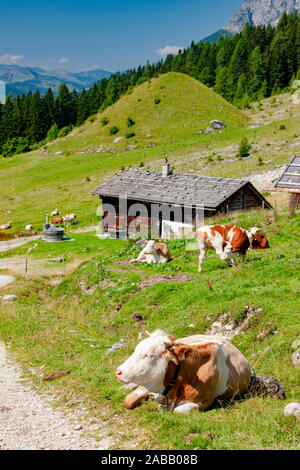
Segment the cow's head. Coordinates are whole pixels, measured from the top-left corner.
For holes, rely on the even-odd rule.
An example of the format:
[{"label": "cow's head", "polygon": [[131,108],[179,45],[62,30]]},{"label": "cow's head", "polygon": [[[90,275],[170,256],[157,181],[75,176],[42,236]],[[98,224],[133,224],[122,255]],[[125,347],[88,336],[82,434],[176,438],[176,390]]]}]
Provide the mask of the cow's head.
[{"label": "cow's head", "polygon": [[177,365],[185,358],[186,354],[185,350],[190,348],[175,343],[173,338],[161,330],[157,330],[147,338],[143,340],[137,345],[133,354],[121,365],[117,368],[116,373],[118,380],[126,384],[133,383],[144,386],[149,390],[155,393],[162,393],[166,385],[165,381],[170,364]]},{"label": "cow's head", "polygon": [[261,232],[259,228],[253,227],[247,232],[249,240],[250,240],[250,245],[251,249],[258,249],[258,250],[262,249],[266,249],[270,247],[267,239],[263,233]]},{"label": "cow's head", "polygon": [[270,247],[268,241],[263,233],[257,233],[259,234],[255,234],[253,238],[252,245],[253,249],[266,249]]},{"label": "cow's head", "polygon": [[155,254],[156,252],[155,245],[155,241],[151,240],[150,240],[145,247],[144,252],[146,254]]}]

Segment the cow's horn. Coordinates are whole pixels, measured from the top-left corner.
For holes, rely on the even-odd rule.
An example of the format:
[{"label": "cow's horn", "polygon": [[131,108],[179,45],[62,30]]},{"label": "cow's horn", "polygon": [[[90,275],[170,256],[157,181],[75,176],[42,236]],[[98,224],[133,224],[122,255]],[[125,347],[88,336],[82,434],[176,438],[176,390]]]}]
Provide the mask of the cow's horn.
[{"label": "cow's horn", "polygon": [[145,329],[145,333],[149,336],[151,336],[151,333],[146,330]]}]

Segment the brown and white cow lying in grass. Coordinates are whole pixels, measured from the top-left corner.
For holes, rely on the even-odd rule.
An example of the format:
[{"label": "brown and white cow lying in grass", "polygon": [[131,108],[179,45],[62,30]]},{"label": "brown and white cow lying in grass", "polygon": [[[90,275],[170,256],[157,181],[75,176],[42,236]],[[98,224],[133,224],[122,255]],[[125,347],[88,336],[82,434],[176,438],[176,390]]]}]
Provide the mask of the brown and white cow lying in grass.
[{"label": "brown and white cow lying in grass", "polygon": [[1,225],[0,226],[0,230],[4,230],[2,231],[10,229],[12,226],[12,222],[8,222],[8,223]]},{"label": "brown and white cow lying in grass", "polygon": [[203,263],[208,249],[215,249],[221,260],[225,261],[229,264],[236,264],[236,255],[240,255],[244,257],[248,249],[264,249],[269,247],[269,244],[264,234],[261,233],[259,229],[255,227],[248,230],[232,225],[215,225],[213,226],[205,226],[198,229],[196,233],[197,242],[200,250],[199,263],[199,272],[201,272]]},{"label": "brown and white cow lying in grass", "polygon": [[158,243],[150,239],[145,247],[141,252],[138,258],[134,260],[131,260],[130,264],[142,263],[146,263],[151,264],[151,263],[160,264],[169,262],[171,260],[171,256],[168,248],[166,244],[162,243]]},{"label": "brown and white cow lying in grass", "polygon": [[126,397],[125,404],[126,408],[133,409],[143,398],[148,396],[152,393],[159,394],[164,401],[163,409],[180,413],[184,413],[196,410],[203,411],[212,405],[216,398],[223,399],[230,399],[243,394],[248,390],[251,379],[251,366],[239,350],[223,338],[214,336],[198,335],[174,341],[173,337],[158,329],[147,338],[139,343],[134,352],[116,371],[116,375],[119,381],[126,384],[133,383],[141,386]]}]

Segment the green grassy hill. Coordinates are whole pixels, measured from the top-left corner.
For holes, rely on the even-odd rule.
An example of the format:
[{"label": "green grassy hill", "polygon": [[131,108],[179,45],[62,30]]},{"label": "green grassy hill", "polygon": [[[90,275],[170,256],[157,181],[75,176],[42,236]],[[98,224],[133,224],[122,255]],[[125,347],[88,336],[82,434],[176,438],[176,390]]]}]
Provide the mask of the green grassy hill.
[{"label": "green grassy hill", "polygon": [[[170,72],[143,84],[135,88],[130,92],[126,94],[116,103],[97,116],[94,122],[88,122],[75,130],[61,142],[61,140],[49,146],[49,152],[60,150],[74,152],[97,147],[112,148],[119,150],[130,144],[135,144],[138,148],[142,148],[148,143],[165,144],[193,136],[200,130],[210,126],[210,121],[216,119],[223,121],[231,129],[243,126],[250,122],[246,115],[203,84],[189,76],[180,73]],[[109,131],[112,126],[117,126],[119,130],[114,136],[109,135]],[[127,117],[132,117],[136,124],[129,128],[127,126]],[[104,116],[110,121],[104,126],[100,123]],[[135,133],[134,137],[126,138],[127,131]],[[118,137],[122,139],[115,144],[114,140]]]},{"label": "green grassy hill", "polygon": [[[139,86],[90,122],[75,129],[67,136],[48,144],[47,151],[39,150],[9,158],[0,158],[0,225],[12,220],[12,232],[24,230],[26,224],[32,223],[35,229],[41,229],[47,213],[58,207],[62,213],[76,212],[81,226],[97,224],[96,211],[100,200],[90,195],[92,189],[125,167],[141,167],[160,172],[165,154],[177,172],[229,177],[242,177],[287,163],[292,155],[300,153],[300,104],[294,104],[289,93],[255,104],[246,114],[238,110],[199,82],[183,74],[170,73]],[[220,133],[197,135],[198,131],[209,126],[210,120],[216,118],[225,122],[228,126]],[[252,146],[250,157],[241,161],[236,156],[242,137],[247,137]],[[109,129],[115,125],[119,127],[119,132],[113,136],[109,136]],[[132,127],[127,127],[128,116],[136,122]],[[125,135],[128,131],[136,133],[134,137],[126,139]],[[110,121],[104,126],[100,123],[104,116]],[[131,150],[122,150],[130,144],[137,147]],[[98,153],[94,150],[102,147],[108,151]],[[113,143],[116,137],[122,137],[117,143]],[[161,100],[159,104],[154,104],[157,98]],[[253,122],[259,126],[253,128]],[[112,148],[116,153],[110,153]]]},{"label": "green grassy hill", "polygon": [[[245,262],[229,269],[213,252],[209,252],[200,277],[197,272],[198,252],[186,251],[184,240],[168,242],[173,259],[167,265],[150,265],[126,266],[125,261],[137,256],[139,249],[132,249],[132,243],[119,240],[100,240],[98,253],[92,260],[86,261],[54,287],[50,276],[32,279],[19,276],[15,285],[8,286],[4,293],[15,293],[19,298],[13,303],[0,305],[0,338],[9,343],[41,391],[58,392],[60,403],[72,407],[84,407],[94,426],[94,434],[103,432],[103,422],[109,429],[116,448],[130,448],[133,442],[137,449],[294,449],[299,448],[299,431],[296,418],[284,418],[283,411],[285,404],[299,400],[299,370],[291,363],[292,343],[299,338],[299,231],[300,215],[280,217],[273,224],[269,215],[250,213],[241,216],[234,222],[243,227],[259,226],[264,229],[271,246],[270,250],[249,252]],[[284,401],[266,397],[252,397],[235,401],[223,407],[214,407],[204,413],[193,413],[185,416],[159,412],[156,403],[149,402],[130,412],[124,409],[124,399],[127,393],[116,380],[114,371],[131,353],[138,341],[138,334],[145,330],[163,329],[177,338],[198,333],[202,334],[216,321],[226,317],[226,322],[233,321],[236,327],[244,323],[251,307],[254,313],[232,341],[245,355],[258,375],[263,374],[274,376],[284,384],[287,396]],[[41,377],[54,371],[71,369],[69,376],[50,382],[43,382]],[[103,358],[107,348],[125,338],[126,347]],[[52,255],[60,253],[60,244],[48,244]],[[212,441],[202,436],[205,431],[216,436]],[[166,283],[166,275],[175,276]]]}]

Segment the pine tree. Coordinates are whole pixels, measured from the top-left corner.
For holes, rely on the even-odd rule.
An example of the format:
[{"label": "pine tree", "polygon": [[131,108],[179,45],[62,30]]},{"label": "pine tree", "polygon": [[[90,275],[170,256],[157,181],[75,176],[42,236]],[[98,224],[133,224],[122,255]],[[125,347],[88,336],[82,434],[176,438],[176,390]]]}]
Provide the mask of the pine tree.
[{"label": "pine tree", "polygon": [[78,101],[77,120],[77,125],[81,125],[88,117],[90,113],[89,101],[89,97],[86,92],[84,88],[79,97]]},{"label": "pine tree", "polygon": [[214,90],[225,98],[226,100],[231,101],[233,98],[233,82],[232,77],[228,68],[227,67],[223,67],[217,75]]},{"label": "pine tree", "polygon": [[266,66],[264,58],[261,53],[258,45],[250,54],[249,61],[248,87],[250,95],[255,99],[257,98],[259,90],[261,89],[266,79]]}]

